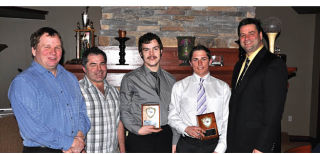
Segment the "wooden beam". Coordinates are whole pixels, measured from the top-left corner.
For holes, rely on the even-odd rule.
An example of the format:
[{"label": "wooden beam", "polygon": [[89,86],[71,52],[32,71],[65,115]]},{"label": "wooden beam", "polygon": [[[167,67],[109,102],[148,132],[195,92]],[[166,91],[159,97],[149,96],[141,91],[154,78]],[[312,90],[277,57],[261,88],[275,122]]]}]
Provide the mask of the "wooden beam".
[{"label": "wooden beam", "polygon": [[0,17],[18,18],[31,19],[36,19],[45,20],[45,15],[49,14],[48,13],[48,11],[45,11],[33,9],[18,7],[0,7]]},{"label": "wooden beam", "polygon": [[320,7],[291,7],[299,14],[316,14],[320,13]]},{"label": "wooden beam", "polygon": [[0,52],[6,48],[9,47],[5,44],[0,44]]}]

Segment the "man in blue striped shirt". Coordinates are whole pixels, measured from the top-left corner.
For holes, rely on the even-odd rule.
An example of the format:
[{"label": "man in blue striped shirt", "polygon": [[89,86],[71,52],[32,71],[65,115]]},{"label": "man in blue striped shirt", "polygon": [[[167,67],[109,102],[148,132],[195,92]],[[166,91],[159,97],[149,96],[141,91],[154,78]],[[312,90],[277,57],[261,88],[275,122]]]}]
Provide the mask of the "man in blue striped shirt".
[{"label": "man in blue striped shirt", "polygon": [[33,61],[30,67],[18,75],[12,82],[10,86],[8,96],[18,123],[24,146],[23,152],[30,152],[34,153],[39,152],[43,153],[50,152],[75,152],[77,153],[82,152],[85,146],[85,136],[90,128],[90,122],[87,116],[85,103],[81,93],[77,78],[71,73],[65,70],[62,66],[58,64],[62,55],[62,43],[60,34],[54,29],[47,27],[43,27],[31,35],[31,42]]}]

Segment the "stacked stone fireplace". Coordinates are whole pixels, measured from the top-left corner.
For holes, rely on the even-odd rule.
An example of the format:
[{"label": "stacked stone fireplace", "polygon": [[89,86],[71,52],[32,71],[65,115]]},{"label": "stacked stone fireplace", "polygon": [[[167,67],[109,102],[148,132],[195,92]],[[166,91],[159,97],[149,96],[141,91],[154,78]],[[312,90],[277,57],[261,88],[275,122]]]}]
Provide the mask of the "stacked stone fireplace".
[{"label": "stacked stone fireplace", "polygon": [[101,30],[99,36],[99,46],[118,46],[119,42],[113,38],[118,37],[118,31],[119,29],[127,31],[127,35],[130,39],[126,43],[127,46],[136,46],[138,38],[146,32],[153,32],[160,36],[165,47],[177,47],[177,43],[176,36],[196,36],[196,44],[200,43],[210,48],[237,48],[238,44],[234,42],[238,39],[237,32],[237,27],[240,20],[247,17],[255,17],[255,7],[205,7],[207,6],[199,7],[168,7],[164,6],[154,7],[144,6],[142,7],[102,7],[102,18],[100,22],[101,26]]}]

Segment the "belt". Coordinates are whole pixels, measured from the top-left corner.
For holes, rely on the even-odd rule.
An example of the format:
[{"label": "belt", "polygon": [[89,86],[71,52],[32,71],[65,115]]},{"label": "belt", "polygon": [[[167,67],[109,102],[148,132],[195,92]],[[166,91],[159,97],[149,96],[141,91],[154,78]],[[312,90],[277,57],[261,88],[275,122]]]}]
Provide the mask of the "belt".
[{"label": "belt", "polygon": [[137,136],[144,137],[144,138],[149,136],[153,136],[159,134],[160,132],[160,134],[165,132],[169,132],[172,133],[171,127],[167,124],[168,125],[163,125],[159,127],[163,130],[159,132],[155,132],[147,135],[138,135],[134,133],[133,133],[128,130],[128,134],[125,135],[128,136]]},{"label": "belt", "polygon": [[54,149],[46,147],[30,147],[24,146],[23,148],[23,152],[26,153],[62,153],[62,150],[60,149]]},{"label": "belt", "polygon": [[216,138],[208,140],[202,140],[194,138],[187,136],[183,136],[181,135],[180,137],[181,139],[186,141],[187,142],[191,143],[192,144],[202,144],[211,145],[217,142],[219,140]]},{"label": "belt", "polygon": [[171,127],[167,124],[168,125],[165,125],[159,126],[163,129],[171,129]]}]

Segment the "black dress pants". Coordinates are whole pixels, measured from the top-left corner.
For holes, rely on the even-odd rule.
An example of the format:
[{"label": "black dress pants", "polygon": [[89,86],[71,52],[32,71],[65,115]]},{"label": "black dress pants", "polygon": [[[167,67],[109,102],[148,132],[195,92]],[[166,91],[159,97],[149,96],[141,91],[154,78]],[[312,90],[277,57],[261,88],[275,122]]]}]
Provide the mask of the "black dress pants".
[{"label": "black dress pants", "polygon": [[218,139],[204,140],[203,141],[199,139],[192,138],[187,136],[184,137],[181,135],[177,144],[176,151],[178,153],[210,153],[214,152],[215,149],[217,145],[218,141]]},{"label": "black dress pants", "polygon": [[58,149],[54,149],[45,147],[30,147],[24,146],[23,149],[23,153],[62,153],[62,150]]},{"label": "black dress pants", "polygon": [[157,133],[153,133],[148,135],[137,135],[133,133],[129,132],[129,133],[126,139],[126,151],[130,153],[171,153],[172,151],[172,131],[170,125],[160,126],[163,130]]}]

